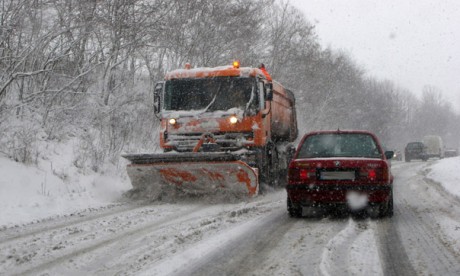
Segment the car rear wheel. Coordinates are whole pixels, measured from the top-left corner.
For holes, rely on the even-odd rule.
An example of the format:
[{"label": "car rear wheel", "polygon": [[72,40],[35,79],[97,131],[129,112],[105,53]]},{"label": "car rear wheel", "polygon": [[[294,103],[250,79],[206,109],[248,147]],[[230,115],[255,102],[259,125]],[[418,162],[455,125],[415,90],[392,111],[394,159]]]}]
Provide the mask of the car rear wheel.
[{"label": "car rear wheel", "polygon": [[392,217],[394,213],[393,192],[391,189],[391,193],[388,205],[387,215],[388,217]]},{"label": "car rear wheel", "polygon": [[375,203],[368,206],[367,211],[368,214],[371,218],[376,219],[386,217],[392,217],[393,215],[393,194],[391,189],[390,193],[389,198],[387,202],[379,203]]},{"label": "car rear wheel", "polygon": [[381,217],[392,217],[394,213],[393,202],[393,192],[391,189],[389,199],[387,203],[385,204],[383,204],[381,212]]},{"label": "car rear wheel", "polygon": [[291,201],[289,197],[287,197],[287,208],[288,212],[291,217],[301,217],[302,213],[302,211],[300,207],[296,207]]}]

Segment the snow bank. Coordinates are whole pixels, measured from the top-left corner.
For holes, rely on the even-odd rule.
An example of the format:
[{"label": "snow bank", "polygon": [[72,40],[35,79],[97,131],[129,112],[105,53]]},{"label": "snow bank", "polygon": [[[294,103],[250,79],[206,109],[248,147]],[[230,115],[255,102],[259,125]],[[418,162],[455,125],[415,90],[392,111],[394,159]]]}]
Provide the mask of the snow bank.
[{"label": "snow bank", "polygon": [[438,161],[431,167],[431,171],[428,173],[427,177],[441,184],[444,189],[448,192],[454,195],[460,199],[460,157],[455,157],[453,158],[446,158]]},{"label": "snow bank", "polygon": [[[453,158],[446,158],[438,161],[429,168],[431,169],[427,175],[428,178],[440,184],[444,189],[444,190],[453,195],[460,200],[460,157],[455,157]],[[452,248],[458,253],[460,253],[460,247],[459,243],[460,239],[460,226],[457,221],[447,216],[441,216],[436,218],[437,224],[440,228],[441,237],[447,241],[447,243],[452,243]]]},{"label": "snow bank", "polygon": [[72,143],[55,145],[47,145],[45,158],[40,159],[37,166],[30,166],[15,162],[5,157],[0,155],[0,228],[29,222],[53,216],[62,215],[89,208],[96,208],[114,202],[121,197],[122,193],[131,188],[130,182],[117,172],[117,168],[109,167],[104,169],[105,174],[98,174],[76,168],[73,164],[74,157]]}]

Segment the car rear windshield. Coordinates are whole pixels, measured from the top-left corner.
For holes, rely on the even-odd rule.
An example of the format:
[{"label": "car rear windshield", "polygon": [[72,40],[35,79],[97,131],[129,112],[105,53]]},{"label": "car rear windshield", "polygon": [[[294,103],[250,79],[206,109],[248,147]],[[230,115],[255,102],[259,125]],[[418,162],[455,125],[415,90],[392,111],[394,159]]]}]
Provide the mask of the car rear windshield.
[{"label": "car rear windshield", "polygon": [[331,134],[319,134],[310,136],[304,140],[299,152],[297,158],[309,158],[332,157],[352,157],[375,158],[381,158],[382,155],[375,141],[371,135],[358,133],[343,133]]},{"label": "car rear windshield", "polygon": [[408,149],[416,149],[423,148],[423,144],[420,142],[416,142],[418,143],[409,143],[407,146]]}]

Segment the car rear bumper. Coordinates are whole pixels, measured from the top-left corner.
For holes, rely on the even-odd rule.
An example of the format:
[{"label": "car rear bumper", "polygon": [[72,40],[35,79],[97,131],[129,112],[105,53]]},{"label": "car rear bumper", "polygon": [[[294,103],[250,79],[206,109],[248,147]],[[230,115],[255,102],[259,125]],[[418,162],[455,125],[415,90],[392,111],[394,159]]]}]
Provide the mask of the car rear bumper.
[{"label": "car rear bumper", "polygon": [[354,192],[366,195],[369,203],[376,203],[387,202],[391,193],[392,187],[393,186],[384,184],[380,185],[312,185],[292,184],[286,186],[288,195],[292,203],[304,205],[327,204],[343,204],[347,203],[347,193]]},{"label": "car rear bumper", "polygon": [[429,157],[430,156],[424,153],[405,153],[405,157],[410,159],[425,159]]}]

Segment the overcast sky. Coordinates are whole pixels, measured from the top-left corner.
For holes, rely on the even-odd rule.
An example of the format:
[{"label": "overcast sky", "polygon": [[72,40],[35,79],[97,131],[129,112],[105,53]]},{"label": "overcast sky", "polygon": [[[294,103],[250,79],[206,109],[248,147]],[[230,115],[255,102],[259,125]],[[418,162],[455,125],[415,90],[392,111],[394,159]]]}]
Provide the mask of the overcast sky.
[{"label": "overcast sky", "polygon": [[290,0],[291,4],[303,11],[309,22],[316,26],[316,31],[323,47],[329,47],[349,53],[359,65],[365,68],[368,74],[378,78],[391,80],[401,87],[408,89],[420,98],[423,85],[433,85],[442,90],[444,98],[450,101],[460,111],[460,0]]}]

